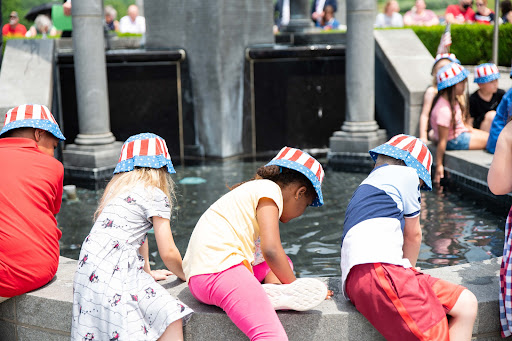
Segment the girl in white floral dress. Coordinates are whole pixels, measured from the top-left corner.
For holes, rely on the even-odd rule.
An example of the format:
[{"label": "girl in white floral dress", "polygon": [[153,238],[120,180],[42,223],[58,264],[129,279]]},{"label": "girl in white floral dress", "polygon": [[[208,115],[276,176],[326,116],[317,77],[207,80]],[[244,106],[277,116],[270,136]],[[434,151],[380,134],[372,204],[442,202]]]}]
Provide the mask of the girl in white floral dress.
[{"label": "girl in white floral dress", "polygon": [[130,137],[123,145],[119,162],[101,200],[95,215],[95,224],[83,243],[74,280],[74,295],[71,340],[183,340],[182,319],[189,317],[193,311],[171,295],[160,285],[154,281],[158,274],[149,270],[147,233],[153,226],[160,255],[166,267],[184,281],[182,259],[173,239],[170,226],[171,207],[170,200],[173,196],[173,183],[169,174],[175,172],[164,140],[157,135],[146,133]]}]

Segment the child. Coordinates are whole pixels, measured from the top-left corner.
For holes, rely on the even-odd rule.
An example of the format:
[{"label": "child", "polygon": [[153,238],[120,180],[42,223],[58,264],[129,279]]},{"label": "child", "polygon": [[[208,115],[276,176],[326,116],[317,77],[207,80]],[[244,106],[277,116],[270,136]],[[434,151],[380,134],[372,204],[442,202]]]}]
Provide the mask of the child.
[{"label": "child", "polygon": [[489,1],[485,0],[476,0],[477,11],[475,14],[475,22],[479,24],[484,24],[489,25],[494,23],[495,18],[495,14],[492,10],[487,7]]},{"label": "child", "polygon": [[180,278],[185,279],[182,268],[182,259],[173,239],[170,226],[173,192],[173,183],[169,174],[175,173],[165,141],[157,135],[145,133],[130,137],[123,145],[119,162],[114,171],[114,176],[106,188],[95,215],[95,224],[83,244],[74,280],[74,297],[72,327],[72,339],[77,340],[86,337],[102,340],[109,339],[156,340],[183,340],[182,329],[182,320],[191,314],[192,310],[173,297],[153,279],[149,266],[148,255],[147,233],[153,226],[160,255],[166,266]]},{"label": "child", "polygon": [[0,169],[0,205],[2,213],[0,217],[0,302],[14,296],[20,295],[45,285],[55,276],[59,262],[59,241],[62,235],[55,218],[60,209],[62,200],[64,169],[62,163],[54,158],[54,150],[59,142],[66,140],[50,111],[45,105],[28,104],[14,107],[6,113],[4,126],[0,133],[0,159],[3,165]]},{"label": "child", "polygon": [[431,110],[433,100],[437,93],[437,82],[436,75],[438,70],[451,62],[455,62],[460,63],[454,54],[450,53],[445,53],[441,54],[437,54],[435,58],[431,73],[433,77],[433,84],[427,88],[424,95],[424,99],[422,109],[420,116],[419,127],[419,137],[424,143],[428,143],[429,121],[429,114]]},{"label": "child", "polygon": [[[353,194],[346,211],[341,252],[342,288],[344,294],[381,334],[388,340],[470,340],[477,309],[476,297],[465,288],[422,273],[415,267],[422,239],[419,218],[421,202],[420,189],[432,190],[430,171],[433,159],[427,147],[416,137],[401,134],[368,152],[376,163],[374,169]],[[452,317],[448,323],[445,313]]]},{"label": "child", "polygon": [[474,82],[478,84],[479,89],[470,96],[469,103],[470,103],[469,108],[473,127],[484,131],[489,132],[493,120],[496,113],[496,109],[506,91],[498,88],[498,79],[501,77],[499,71],[495,64],[489,63],[479,65],[475,69],[475,75]]},{"label": "child", "polygon": [[[504,195],[512,191],[512,178],[510,175],[510,169],[512,165],[512,123],[508,122],[499,135],[494,156],[489,171],[487,180],[489,188],[494,195]],[[512,287],[512,277],[511,279],[512,265],[511,259],[512,241],[511,231],[512,223],[512,206],[508,215],[505,227],[505,239],[503,251],[503,255],[500,272],[500,285],[501,287],[499,299],[500,311],[500,318],[503,337],[507,337],[512,335],[512,311],[510,307]]]},{"label": "child", "polygon": [[338,29],[339,25],[339,22],[335,19],[334,14],[334,10],[333,6],[329,5],[324,6],[324,15],[321,21],[320,25],[322,29],[327,30]]},{"label": "child", "polygon": [[457,97],[464,94],[467,80],[468,72],[465,68],[456,63],[450,63],[439,70],[436,76],[438,85],[438,93],[433,101],[433,106],[430,115],[430,123],[432,127],[435,141],[437,141],[436,164],[434,183],[439,183],[444,176],[443,158],[446,150],[457,150],[480,149],[484,149],[489,134],[481,130],[466,125],[466,109],[464,104],[459,101]]},{"label": "child", "polygon": [[[288,340],[285,332],[274,309],[309,310],[326,299],[327,289],[323,282],[310,278],[296,279],[282,246],[279,233],[279,221],[285,223],[302,215],[308,206],[323,206],[321,187],[324,174],[321,164],[312,157],[298,149],[284,147],[276,157],[265,166],[259,168],[254,178],[249,181],[233,186],[232,190],[218,200],[202,215],[193,232],[183,262],[183,266],[190,290],[194,297],[204,303],[221,307],[235,324],[252,340],[270,339],[275,340]],[[266,262],[253,267],[254,263],[255,243],[261,236],[261,252]],[[260,285],[261,280],[267,283],[284,283],[285,285],[266,284]],[[268,266],[267,271],[260,268]]]}]

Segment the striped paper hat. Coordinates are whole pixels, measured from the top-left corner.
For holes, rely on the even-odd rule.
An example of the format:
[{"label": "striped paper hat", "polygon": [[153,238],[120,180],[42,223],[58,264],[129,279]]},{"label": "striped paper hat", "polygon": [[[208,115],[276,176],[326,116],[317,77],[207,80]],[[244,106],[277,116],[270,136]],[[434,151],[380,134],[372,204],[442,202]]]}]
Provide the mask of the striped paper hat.
[{"label": "striped paper hat", "polygon": [[443,59],[447,59],[451,61],[451,62],[455,62],[459,64],[460,64],[460,61],[456,58],[455,54],[451,53],[440,53],[442,54],[437,54],[434,61],[434,66],[439,60]]},{"label": "striped paper hat", "polygon": [[393,137],[387,142],[369,151],[370,155],[375,162],[379,154],[386,155],[390,157],[404,161],[407,166],[415,169],[420,179],[422,179],[425,183],[422,189],[427,190],[432,190],[431,169],[433,158],[427,146],[419,139],[413,136],[402,134],[400,134]]},{"label": "striped paper hat", "polygon": [[121,154],[117,165],[113,174],[132,171],[136,167],[147,167],[156,169],[167,166],[167,171],[172,174],[176,173],[172,163],[170,155],[164,139],[152,133],[143,133],[132,136],[126,140],[122,147]]},{"label": "striped paper hat", "polygon": [[4,125],[3,129],[0,132],[0,136],[5,133],[13,129],[30,127],[44,130],[49,132],[62,141],[66,140],[65,139],[56,121],[48,108],[44,105],[32,104],[25,104],[12,108],[6,113]]},{"label": "striped paper hat", "polygon": [[499,71],[496,65],[492,63],[486,63],[484,64],[478,65],[475,69],[475,75],[474,82],[479,84],[491,82],[492,81],[500,78],[501,76]]},{"label": "striped paper hat", "polygon": [[323,205],[323,197],[321,189],[321,184],[325,174],[322,165],[314,158],[305,152],[301,151],[301,150],[289,147],[285,147],[265,166],[276,165],[295,170],[306,176],[311,182],[316,192],[317,196],[314,200],[311,206],[317,207]]},{"label": "striped paper hat", "polygon": [[438,86],[438,91],[452,86],[466,79],[469,73],[464,67],[456,63],[453,62],[449,64],[442,67],[437,73],[436,77]]}]

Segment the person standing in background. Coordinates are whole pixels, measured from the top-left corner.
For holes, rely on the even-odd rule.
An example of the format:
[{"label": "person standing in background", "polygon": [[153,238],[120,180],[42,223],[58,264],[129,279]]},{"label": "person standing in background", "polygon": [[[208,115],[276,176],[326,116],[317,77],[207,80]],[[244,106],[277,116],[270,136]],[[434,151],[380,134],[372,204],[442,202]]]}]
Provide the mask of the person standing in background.
[{"label": "person standing in background", "polygon": [[119,28],[120,32],[123,33],[144,34],[146,30],[145,19],[144,17],[138,15],[139,11],[137,5],[129,5],[127,12],[127,16],[125,16],[120,19]]}]

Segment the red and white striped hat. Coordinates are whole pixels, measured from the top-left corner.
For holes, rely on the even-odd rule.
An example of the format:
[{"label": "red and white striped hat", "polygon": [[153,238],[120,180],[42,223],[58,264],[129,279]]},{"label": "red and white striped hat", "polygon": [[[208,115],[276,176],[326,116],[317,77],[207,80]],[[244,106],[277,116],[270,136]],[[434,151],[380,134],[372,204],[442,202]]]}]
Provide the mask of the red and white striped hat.
[{"label": "red and white striped hat", "polygon": [[483,83],[487,83],[500,78],[500,73],[496,65],[492,63],[487,63],[479,65],[475,68],[475,75],[474,82],[479,84]]},{"label": "red and white striped hat", "polygon": [[466,79],[469,73],[465,68],[457,63],[453,62],[449,64],[442,67],[437,73],[436,77],[438,86],[438,91],[452,86]]},{"label": "red and white striped hat", "polygon": [[166,166],[169,173],[175,173],[169,152],[164,139],[152,133],[144,133],[132,136],[126,140],[122,147],[121,154],[117,165],[113,174],[132,171],[136,167],[160,168]]},{"label": "red and white striped hat", "polygon": [[323,206],[323,197],[321,189],[321,185],[325,175],[322,165],[314,158],[307,153],[295,148],[287,147],[283,147],[281,150],[266,166],[275,165],[295,170],[306,176],[311,182],[316,191],[317,197],[310,206]]},{"label": "red and white striped hat", "polygon": [[432,190],[431,173],[433,158],[427,146],[419,139],[413,136],[402,134],[400,134],[393,137],[387,142],[369,151],[370,155],[375,162],[379,154],[386,155],[396,159],[403,160],[407,166],[415,169],[420,179],[422,179],[425,184],[423,189]]},{"label": "red and white striped hat", "polygon": [[1,135],[13,129],[20,128],[25,128],[30,127],[45,130],[53,134],[57,138],[64,141],[65,139],[55,119],[48,108],[44,105],[32,104],[24,104],[11,109],[6,113],[4,125],[3,129],[0,132]]}]

